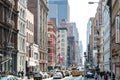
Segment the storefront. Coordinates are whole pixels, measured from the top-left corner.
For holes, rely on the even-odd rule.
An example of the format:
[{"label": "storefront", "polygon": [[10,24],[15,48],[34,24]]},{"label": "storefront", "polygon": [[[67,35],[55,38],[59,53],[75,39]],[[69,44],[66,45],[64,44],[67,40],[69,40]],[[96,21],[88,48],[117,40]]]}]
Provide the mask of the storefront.
[{"label": "storefront", "polygon": [[49,71],[47,69],[47,65],[48,61],[46,60],[41,60],[39,61],[40,65],[40,71]]},{"label": "storefront", "polygon": [[113,71],[115,74],[115,75],[117,78],[120,77],[120,58],[119,54],[114,54],[113,59],[113,64],[112,68],[113,66]]},{"label": "storefront", "polygon": [[120,62],[116,62],[115,65],[115,71],[116,77],[120,77]]},{"label": "storefront", "polygon": [[26,66],[27,64],[26,70],[26,74],[31,74],[36,71],[39,71],[39,62],[40,61],[31,59],[28,61],[26,61]]}]

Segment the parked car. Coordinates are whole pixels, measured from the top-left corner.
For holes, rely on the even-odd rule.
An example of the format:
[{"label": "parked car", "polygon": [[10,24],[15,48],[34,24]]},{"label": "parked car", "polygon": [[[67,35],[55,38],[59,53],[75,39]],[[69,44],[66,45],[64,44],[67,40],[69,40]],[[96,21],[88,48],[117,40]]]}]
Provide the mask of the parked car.
[{"label": "parked car", "polygon": [[42,79],[46,78],[45,77],[45,76],[42,71],[38,72],[42,75]]},{"label": "parked car", "polygon": [[34,72],[34,76],[33,74],[34,80],[41,80],[42,79],[42,75],[38,72]]},{"label": "parked car", "polygon": [[33,75],[37,75],[40,74],[43,80],[45,77],[42,71],[35,71]]},{"label": "parked car", "polygon": [[50,77],[48,73],[47,72],[43,72],[44,78],[49,78]]},{"label": "parked car", "polygon": [[53,76],[53,79],[62,79],[63,77],[63,76],[62,72],[58,71],[56,71]]},{"label": "parked car", "polygon": [[18,78],[12,75],[6,75],[8,76],[1,77],[0,80],[18,80],[20,79],[16,79]]},{"label": "parked car", "polygon": [[94,72],[90,71],[87,71],[86,75],[84,75],[88,78],[94,78]]},{"label": "parked car", "polygon": [[66,70],[65,72],[65,76],[69,76],[70,74],[70,72]]},{"label": "parked car", "polygon": [[50,76],[50,77],[54,77],[53,76],[55,72],[56,71],[52,70],[48,73]]}]

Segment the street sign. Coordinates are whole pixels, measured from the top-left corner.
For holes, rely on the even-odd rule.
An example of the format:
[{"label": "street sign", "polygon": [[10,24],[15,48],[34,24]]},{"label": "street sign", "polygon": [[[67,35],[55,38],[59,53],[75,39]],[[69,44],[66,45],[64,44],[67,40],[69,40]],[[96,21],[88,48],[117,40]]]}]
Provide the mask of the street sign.
[{"label": "street sign", "polygon": [[116,62],[115,65],[116,67],[120,67],[120,62]]}]

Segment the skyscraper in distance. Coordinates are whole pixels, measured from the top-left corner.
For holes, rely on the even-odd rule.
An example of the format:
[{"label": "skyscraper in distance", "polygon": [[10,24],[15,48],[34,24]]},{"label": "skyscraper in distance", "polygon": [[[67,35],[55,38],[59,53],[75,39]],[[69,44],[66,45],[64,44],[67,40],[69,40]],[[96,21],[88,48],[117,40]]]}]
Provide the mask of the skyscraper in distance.
[{"label": "skyscraper in distance", "polygon": [[49,11],[48,14],[48,20],[50,20],[54,18],[56,18],[56,24],[59,25],[59,24],[63,18],[64,19],[68,22],[69,22],[69,5],[68,0],[48,0]]}]

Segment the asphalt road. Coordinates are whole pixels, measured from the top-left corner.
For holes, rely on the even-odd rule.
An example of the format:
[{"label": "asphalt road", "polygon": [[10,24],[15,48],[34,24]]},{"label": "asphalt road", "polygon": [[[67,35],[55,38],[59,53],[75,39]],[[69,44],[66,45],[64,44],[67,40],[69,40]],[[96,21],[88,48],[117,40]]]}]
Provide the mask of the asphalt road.
[{"label": "asphalt road", "polygon": [[83,80],[85,79],[81,76],[75,77],[70,76],[60,79],[52,79],[54,78],[42,79],[45,80]]}]

